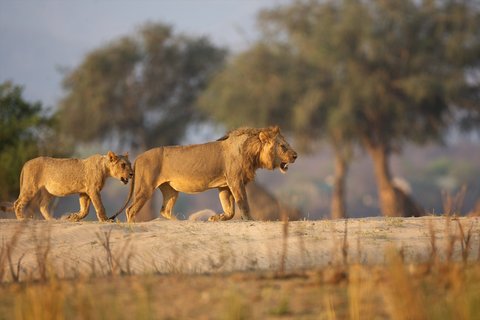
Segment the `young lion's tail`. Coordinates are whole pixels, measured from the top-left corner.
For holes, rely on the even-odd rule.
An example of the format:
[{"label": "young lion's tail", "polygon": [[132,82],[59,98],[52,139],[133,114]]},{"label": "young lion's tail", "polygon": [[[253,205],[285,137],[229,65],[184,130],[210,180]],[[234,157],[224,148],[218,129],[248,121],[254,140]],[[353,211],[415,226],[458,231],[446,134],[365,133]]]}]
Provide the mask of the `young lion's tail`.
[{"label": "young lion's tail", "polygon": [[0,204],[0,211],[5,212],[14,212],[14,204],[10,202],[3,202],[1,203]]},{"label": "young lion's tail", "polygon": [[[20,193],[21,195],[23,184],[24,168],[22,168],[20,176],[19,187]],[[18,202],[20,198],[20,194],[18,198],[15,202],[14,202],[12,207],[12,211],[16,211],[17,209]]]},{"label": "young lion's tail", "polygon": [[131,182],[129,194],[127,199],[122,208],[116,212],[113,216],[109,217],[108,220],[112,220],[112,221],[119,215],[123,212],[128,205],[132,197],[134,191],[135,173],[135,165],[134,163],[133,170],[134,174],[132,180],[131,178]]}]

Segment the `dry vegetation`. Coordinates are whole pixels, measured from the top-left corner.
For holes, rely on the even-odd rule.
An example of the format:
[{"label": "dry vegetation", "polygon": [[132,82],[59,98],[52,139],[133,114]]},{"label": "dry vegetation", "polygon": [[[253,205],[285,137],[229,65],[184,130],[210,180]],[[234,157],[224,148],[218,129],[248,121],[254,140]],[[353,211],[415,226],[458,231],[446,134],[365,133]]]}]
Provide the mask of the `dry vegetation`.
[{"label": "dry vegetation", "polygon": [[[125,224],[109,225],[97,223],[85,223],[97,228],[91,240],[93,255],[73,265],[56,249],[55,232],[59,227],[75,225],[63,222],[47,223],[3,223],[0,244],[0,319],[183,319],[187,318],[214,319],[264,319],[268,318],[341,319],[476,319],[480,313],[480,231],[477,218],[453,218],[447,216],[416,219],[397,218],[338,221],[271,222],[267,225],[277,227],[276,245],[268,256],[268,267],[253,253],[260,245],[255,238],[243,235],[240,227],[250,224],[241,222],[222,224],[241,241],[250,242],[250,257],[242,262],[239,254],[227,247],[219,247],[198,268],[189,263],[188,247],[192,244],[179,242],[175,252],[164,251],[166,258],[148,257],[135,247],[135,236],[145,231],[142,227],[149,224],[129,225]],[[426,252],[412,250],[412,243],[390,242],[391,233],[406,232],[418,221],[423,225],[423,234],[417,241],[424,242]],[[209,228],[209,223],[164,222],[163,227],[184,225],[181,234],[195,238],[201,228]],[[131,236],[121,241],[115,240],[119,230]],[[377,244],[376,255],[382,259],[372,259],[372,242]],[[141,269],[138,265],[139,258],[152,260]],[[249,228],[261,228],[266,223],[251,223]],[[312,244],[321,247],[324,251],[312,251]],[[77,243],[73,242],[68,250],[75,251]],[[322,229],[324,234],[312,235],[312,230],[319,233]],[[321,256],[322,260],[315,259],[314,254]],[[25,242],[30,240],[30,246],[25,246]],[[210,244],[201,243],[206,249]],[[7,224],[10,231],[5,233]]]}]

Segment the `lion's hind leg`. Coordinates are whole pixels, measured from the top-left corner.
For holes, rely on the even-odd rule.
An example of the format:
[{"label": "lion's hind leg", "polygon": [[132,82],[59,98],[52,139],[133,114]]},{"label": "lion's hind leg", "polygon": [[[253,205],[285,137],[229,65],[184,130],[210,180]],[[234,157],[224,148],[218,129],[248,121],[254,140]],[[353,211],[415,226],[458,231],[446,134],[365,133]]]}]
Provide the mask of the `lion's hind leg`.
[{"label": "lion's hind leg", "polygon": [[235,203],[233,195],[228,187],[218,188],[219,192],[219,196],[222,207],[224,211],[224,213],[217,215],[211,216],[208,221],[224,221],[229,220],[233,218],[235,214]]},{"label": "lion's hind leg", "polygon": [[134,198],[132,204],[128,207],[126,211],[127,221],[128,222],[130,223],[135,222],[135,218],[136,214],[140,211],[145,204],[151,197],[153,193],[153,190],[149,188],[140,188],[135,185]]},{"label": "lion's hind leg", "polygon": [[53,217],[50,212],[50,202],[53,197],[47,190],[43,189],[42,189],[39,194],[39,205],[40,211],[43,216],[46,220],[51,220],[54,218]]},{"label": "lion's hind leg", "polygon": [[24,220],[27,218],[25,214],[25,210],[26,208],[32,201],[34,199],[37,192],[34,190],[21,190],[18,199],[15,201],[14,206],[15,213],[18,220]]},{"label": "lion's hind leg", "polygon": [[167,219],[172,220],[176,220],[176,216],[172,215],[172,210],[176,201],[178,197],[179,192],[171,187],[168,183],[164,183],[158,188],[161,190],[163,197],[163,202],[160,214]]}]

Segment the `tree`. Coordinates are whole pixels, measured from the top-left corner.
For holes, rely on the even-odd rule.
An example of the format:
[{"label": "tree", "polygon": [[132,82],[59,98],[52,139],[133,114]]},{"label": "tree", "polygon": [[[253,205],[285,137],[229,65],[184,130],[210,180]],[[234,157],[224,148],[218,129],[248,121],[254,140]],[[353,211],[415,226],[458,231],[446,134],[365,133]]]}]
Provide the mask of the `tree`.
[{"label": "tree", "polygon": [[54,118],[45,115],[40,102],[31,103],[26,101],[22,96],[23,92],[23,88],[10,82],[5,82],[0,85],[0,177],[0,201],[10,201],[14,199],[18,196],[19,188],[19,179],[21,170],[25,162],[46,152],[50,146],[49,141],[53,136],[54,124]]},{"label": "tree", "polygon": [[67,75],[64,80],[65,96],[60,105],[60,109],[64,131],[86,143],[97,141],[116,143],[139,150],[144,150],[153,146],[175,143],[182,139],[186,128],[193,122],[201,120],[201,114],[194,108],[196,96],[206,85],[210,77],[223,62],[226,52],[214,46],[205,38],[196,38],[174,34],[171,28],[162,24],[146,24],[136,35],[123,37],[88,54],[81,65]]},{"label": "tree", "polygon": [[264,20],[288,38],[311,65],[320,72],[325,73],[332,79],[333,87],[319,88],[326,94],[332,94],[338,101],[337,108],[343,112],[342,122],[335,121],[340,131],[347,131],[347,137],[355,137],[373,159],[382,213],[387,216],[416,214],[416,206],[409,197],[393,185],[388,157],[394,152],[399,152],[406,141],[421,143],[431,140],[441,139],[445,128],[450,124],[452,109],[472,87],[465,72],[478,67],[480,48],[478,8],[470,1],[389,1],[376,0],[368,1],[345,0],[340,2],[323,2],[311,1],[264,13]]},{"label": "tree", "polygon": [[[422,210],[410,197],[393,184],[389,161],[391,154],[400,151],[405,142],[423,143],[433,140],[441,140],[444,131],[452,121],[452,110],[460,105],[465,92],[476,92],[467,73],[478,69],[479,45],[478,10],[473,1],[420,1],[345,0],[341,1],[304,1],[262,12],[260,19],[264,35],[262,42],[272,48],[286,48],[290,56],[284,56],[276,63],[289,65],[293,63],[299,70],[306,70],[301,77],[289,77],[290,72],[277,77],[261,63],[256,73],[267,72],[277,81],[275,96],[288,105],[269,105],[269,114],[281,113],[293,132],[303,132],[311,136],[326,135],[337,154],[336,195],[341,200],[343,182],[352,145],[360,145],[373,159],[381,210],[387,216],[420,214]],[[262,99],[262,89],[250,91],[241,84],[230,82],[230,89],[217,89],[217,97],[231,90],[230,109],[237,97],[249,96]],[[261,89],[267,85],[264,79],[253,75]],[[342,202],[332,205],[332,211],[342,212]],[[262,119],[263,111],[250,114],[256,119]],[[255,59],[255,55],[247,53],[243,60]],[[249,78],[241,70],[238,79]],[[220,100],[216,108],[228,108]],[[247,108],[255,106],[253,102],[242,107]]]},{"label": "tree", "polygon": [[[66,93],[59,106],[59,112],[62,119],[62,131],[75,138],[76,141],[87,143],[100,142],[121,146],[137,152],[161,145],[175,144],[181,141],[188,127],[202,120],[202,114],[195,106],[197,95],[203,90],[210,78],[223,63],[226,51],[215,46],[205,37],[196,38],[174,33],[171,27],[161,24],[145,24],[135,35],[122,37],[88,54],[80,65],[64,77],[64,86]],[[153,218],[153,202],[149,211],[147,219]]]},{"label": "tree", "polygon": [[288,51],[280,49],[275,50],[262,44],[259,44],[234,58],[230,64],[213,78],[207,90],[202,93],[199,100],[200,107],[214,119],[220,122],[230,129],[242,126],[264,126],[276,124],[281,124],[282,128],[291,128],[291,124],[288,120],[292,111],[290,107],[292,95],[288,92],[294,90],[286,80],[296,72],[293,65],[289,65]]}]

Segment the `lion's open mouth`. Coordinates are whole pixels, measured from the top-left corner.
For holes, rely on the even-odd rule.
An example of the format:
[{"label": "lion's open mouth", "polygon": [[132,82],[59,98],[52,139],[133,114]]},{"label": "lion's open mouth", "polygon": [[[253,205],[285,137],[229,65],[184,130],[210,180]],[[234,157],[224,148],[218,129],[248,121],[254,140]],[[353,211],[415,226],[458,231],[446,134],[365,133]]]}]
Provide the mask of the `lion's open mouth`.
[{"label": "lion's open mouth", "polygon": [[129,178],[124,178],[122,176],[120,180],[125,184],[127,184],[129,180],[127,179]]},{"label": "lion's open mouth", "polygon": [[282,173],[286,173],[288,170],[288,166],[289,164],[285,162],[282,162],[280,165],[280,170]]}]

